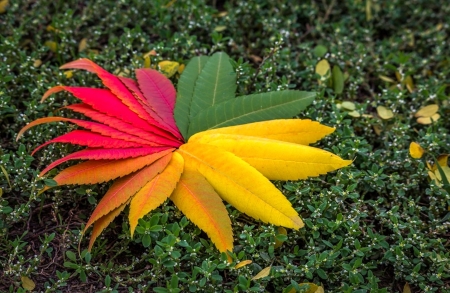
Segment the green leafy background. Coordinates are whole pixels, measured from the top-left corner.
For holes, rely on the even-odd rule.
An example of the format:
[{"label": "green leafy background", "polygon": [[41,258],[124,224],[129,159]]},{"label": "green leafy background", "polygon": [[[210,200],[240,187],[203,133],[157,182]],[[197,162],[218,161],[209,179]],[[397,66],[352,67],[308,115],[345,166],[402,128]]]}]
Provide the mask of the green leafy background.
[{"label": "green leafy background", "polygon": [[[323,285],[327,292],[402,292],[407,282],[413,292],[449,292],[449,194],[429,180],[425,160],[450,151],[448,98],[450,94],[449,23],[450,7],[437,0],[388,1],[358,0],[330,1],[105,1],[12,1],[0,15],[0,162],[5,171],[0,172],[0,292],[24,292],[23,275],[32,280],[38,292],[277,292],[300,291],[299,283],[310,282]],[[296,182],[276,182],[302,216],[307,226],[302,231],[282,233],[275,227],[255,221],[231,209],[236,248],[233,265],[227,262],[201,232],[168,203],[141,221],[134,239],[130,238],[126,221],[119,217],[106,231],[91,253],[86,253],[86,238],[81,243],[81,256],[77,252],[80,231],[107,185],[67,187],[40,194],[36,192],[45,184],[51,184],[50,179],[37,179],[36,174],[45,166],[73,150],[71,146],[52,145],[31,158],[29,152],[39,144],[67,131],[69,126],[60,124],[44,125],[31,130],[16,144],[15,136],[21,127],[32,120],[51,115],[76,116],[59,108],[76,100],[65,94],[54,95],[41,105],[38,100],[48,88],[56,84],[102,86],[93,74],[79,71],[64,73],[58,66],[80,57],[87,57],[115,73],[133,77],[133,70],[145,64],[144,55],[154,49],[158,54],[149,56],[153,66],[165,59],[185,64],[194,56],[212,56],[217,52],[226,52],[231,58],[231,67],[236,74],[236,88],[227,92],[227,97],[250,98],[292,90],[317,92],[314,102],[306,109],[292,114],[337,127],[336,132],[317,145],[354,162],[350,167],[320,178]],[[419,125],[413,115],[421,106],[438,103],[441,118],[433,125]],[[322,58],[329,61],[332,73],[339,68],[342,73],[320,83],[314,67]],[[410,141],[416,141],[428,151],[423,160],[414,160],[407,154]],[[375,112],[378,105],[390,108],[394,114],[392,119],[382,121]],[[185,136],[189,133],[188,120],[180,121],[184,107],[176,107],[176,119]],[[414,83],[413,92],[397,79],[395,72],[411,77]],[[271,264],[270,277],[251,282],[252,277]],[[193,84],[175,74],[171,79],[182,88]],[[360,117],[339,106],[343,101],[352,103]],[[234,264],[248,259],[254,262],[236,270]],[[80,52],[79,45],[84,38],[88,47]],[[391,78],[394,82],[385,82],[379,75]],[[226,111],[216,116],[226,120]],[[213,120],[205,129],[218,124]],[[186,103],[192,102],[188,93]]]}]

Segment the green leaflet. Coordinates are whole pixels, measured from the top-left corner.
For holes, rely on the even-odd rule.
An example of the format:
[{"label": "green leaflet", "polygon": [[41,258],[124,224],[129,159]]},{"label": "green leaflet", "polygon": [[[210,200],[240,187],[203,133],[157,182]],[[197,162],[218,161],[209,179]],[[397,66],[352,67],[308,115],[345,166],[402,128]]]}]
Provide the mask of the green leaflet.
[{"label": "green leaflet", "polygon": [[335,65],[332,70],[332,83],[334,91],[336,94],[340,94],[343,92],[344,84],[344,76],[340,68],[336,65]]},{"label": "green leaflet", "polygon": [[191,120],[188,133],[188,138],[196,133],[209,129],[244,124],[254,122],[277,119],[291,118],[299,113],[311,104],[316,94],[315,92],[310,92],[291,90],[280,91],[256,94],[238,97],[235,99],[229,100],[208,108],[201,112]]},{"label": "green leaflet", "polygon": [[210,107],[235,97],[236,87],[236,75],[231,64],[230,65],[228,54],[219,51],[211,56],[204,66],[196,81],[189,114],[191,120],[194,117],[202,111]]},{"label": "green leaflet", "polygon": [[210,57],[205,56],[201,56],[192,58],[181,75],[177,87],[177,98],[174,111],[174,117],[176,121],[177,126],[184,138],[187,139],[187,134],[189,125],[190,109],[192,101],[194,90],[195,85],[200,73],[205,65],[209,58]]}]

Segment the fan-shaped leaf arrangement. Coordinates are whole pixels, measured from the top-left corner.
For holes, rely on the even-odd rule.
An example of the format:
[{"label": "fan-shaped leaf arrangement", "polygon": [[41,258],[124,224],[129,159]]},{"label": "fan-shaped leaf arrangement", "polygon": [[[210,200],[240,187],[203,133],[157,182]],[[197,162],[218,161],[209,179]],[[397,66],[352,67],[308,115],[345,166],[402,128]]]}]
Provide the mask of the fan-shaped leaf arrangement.
[{"label": "fan-shaped leaf arrangement", "polygon": [[89,248],[105,227],[128,205],[130,228],[133,235],[139,219],[156,208],[168,198],[194,223],[207,233],[220,251],[232,250],[233,242],[231,224],[223,200],[250,216],[264,222],[295,229],[301,228],[304,224],[291,204],[269,180],[296,180],[327,173],[350,164],[350,160],[343,160],[334,154],[308,146],[335,130],[310,120],[290,119],[312,102],[315,93],[289,90],[235,97],[236,77],[226,53],[217,53],[209,57],[195,57],[190,61],[179,80],[177,93],[169,79],[153,69],[136,69],[137,81],[112,75],[90,60],[82,59],[63,65],[61,69],[83,69],[97,74],[107,88],[103,89],[62,86],[53,87],[45,93],[42,100],[57,92],[67,91],[82,102],[65,108],[89,117],[89,121],[59,117],[42,118],[32,122],[20,131],[18,138],[30,127],[49,122],[70,122],[82,128],[57,137],[38,147],[34,152],[51,143],[68,143],[87,147],[54,162],[41,172],[41,176],[57,166],[70,160],[86,160],[60,172],[54,179],[59,185],[72,184],[92,184],[116,180],[98,204],[86,225],[85,230],[94,225]]}]

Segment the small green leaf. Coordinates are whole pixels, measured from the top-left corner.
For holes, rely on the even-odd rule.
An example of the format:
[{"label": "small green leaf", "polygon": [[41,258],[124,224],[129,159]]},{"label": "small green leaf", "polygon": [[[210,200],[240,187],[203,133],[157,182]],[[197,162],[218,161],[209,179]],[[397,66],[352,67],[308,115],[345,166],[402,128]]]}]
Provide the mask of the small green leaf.
[{"label": "small green leaf", "polygon": [[174,111],[174,116],[178,128],[185,139],[187,138],[187,134],[189,123],[190,109],[195,85],[199,75],[207,61],[208,61],[209,57],[205,56],[201,56],[199,57],[195,57],[190,60],[180,77],[177,87],[177,98]]},{"label": "small green leaf", "polygon": [[338,66],[335,65],[332,70],[332,79],[333,89],[336,94],[340,94],[343,92],[344,84],[344,76],[341,70]]},{"label": "small green leaf", "polygon": [[326,54],[328,50],[325,46],[321,45],[317,45],[314,49],[313,51],[316,56],[320,58],[321,58]]},{"label": "small green leaf", "polygon": [[284,119],[291,118],[299,113],[312,103],[316,94],[315,92],[310,92],[291,90],[271,92],[238,97],[235,99],[226,101],[205,110],[191,120],[188,135],[189,137],[194,134],[204,130],[223,127],[276,119]]},{"label": "small green leaf", "polygon": [[218,52],[211,56],[206,63],[199,75],[195,85],[190,112],[191,119],[201,112],[210,107],[230,99],[234,99],[237,86],[236,81],[236,74],[234,71],[227,54],[222,52]]}]

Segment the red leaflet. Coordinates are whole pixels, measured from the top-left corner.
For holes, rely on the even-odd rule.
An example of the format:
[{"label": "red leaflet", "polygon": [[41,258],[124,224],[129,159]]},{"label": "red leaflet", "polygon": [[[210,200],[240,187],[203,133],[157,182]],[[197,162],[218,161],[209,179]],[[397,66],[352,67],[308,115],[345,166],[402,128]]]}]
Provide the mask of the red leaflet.
[{"label": "red leaflet", "polygon": [[138,143],[130,142],[105,136],[99,134],[84,130],[75,130],[63,135],[62,135],[43,144],[36,148],[32,153],[32,155],[42,148],[52,143],[67,143],[90,147],[119,148],[142,147],[146,147],[149,145],[143,145]]},{"label": "red leaflet", "polygon": [[149,120],[149,114],[144,110],[142,106],[128,90],[122,82],[118,78],[118,77],[108,72],[98,65],[92,61],[87,59],[82,58],[76,61],[70,62],[60,67],[62,69],[84,69],[91,72],[96,73],[98,77],[102,80],[103,84],[107,87],[127,106],[140,117],[146,120]]},{"label": "red leaflet", "polygon": [[154,127],[154,132],[152,129],[152,133],[147,132],[140,128],[137,128],[130,124],[122,120],[97,111],[88,105],[82,103],[66,106],[65,108],[69,109],[82,114],[94,120],[108,125],[118,130],[125,132],[130,133],[148,141],[163,145],[168,145],[176,147],[180,146],[183,143],[177,140],[176,140],[174,136],[161,129]]},{"label": "red leaflet", "polygon": [[152,109],[147,100],[139,88],[138,84],[133,80],[128,78],[123,77],[119,77],[120,79],[128,88],[141,103],[145,109],[149,114],[152,118],[152,121],[148,121],[150,122],[157,125],[163,129],[171,133],[176,137],[182,139],[179,134],[178,130],[175,131],[168,126],[167,125],[156,112]]},{"label": "red leaflet", "polygon": [[144,120],[139,117],[125,105],[113,94],[109,90],[103,89],[78,87],[56,86],[47,91],[42,97],[41,102],[42,102],[50,95],[64,90],[68,91],[77,98],[99,111],[118,118],[145,130],[151,131],[154,127],[150,125]]},{"label": "red leaflet", "polygon": [[113,149],[94,149],[90,148],[73,153],[52,163],[43,170],[39,175],[42,176],[52,169],[61,164],[70,160],[75,160],[79,159],[84,160],[101,160],[99,159],[117,160],[127,158],[131,158],[135,157],[148,155],[161,152],[165,150],[169,150],[173,151],[173,148],[161,146],[162,147],[151,147],[135,148]]},{"label": "red leaflet", "polygon": [[165,125],[171,129],[172,133],[176,133],[178,137],[182,137],[176,125],[173,114],[176,98],[176,91],[169,79],[166,78],[163,74],[151,69],[138,69],[136,72],[136,76],[138,81],[139,87],[151,108],[157,114],[155,118],[161,124]]},{"label": "red leaflet", "polygon": [[148,141],[127,133],[122,132],[114,128],[105,125],[100,123],[76,119],[72,119],[61,117],[48,117],[44,118],[41,118],[33,121],[21,129],[17,137],[17,139],[28,129],[37,125],[42,124],[54,122],[69,122],[90,130],[97,133],[114,138],[121,139],[123,140],[151,146],[159,146],[160,144]]}]

